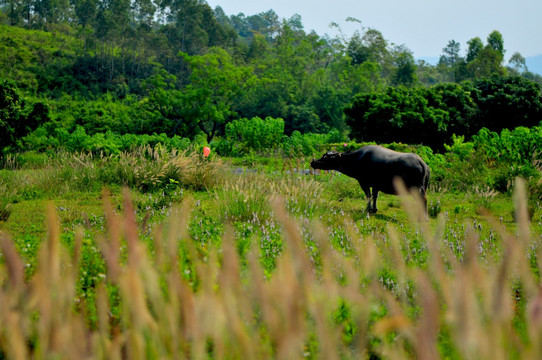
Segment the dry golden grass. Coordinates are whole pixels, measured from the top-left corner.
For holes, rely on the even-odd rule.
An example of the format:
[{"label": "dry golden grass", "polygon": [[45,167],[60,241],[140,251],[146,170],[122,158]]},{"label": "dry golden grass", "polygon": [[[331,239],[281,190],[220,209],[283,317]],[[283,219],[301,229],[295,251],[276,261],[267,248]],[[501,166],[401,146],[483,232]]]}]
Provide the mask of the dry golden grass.
[{"label": "dry golden grass", "polygon": [[[41,246],[38,269],[29,281],[25,281],[23,263],[8,235],[0,234],[2,261],[0,268],[0,357],[15,359],[151,358],[192,359],[286,359],[311,358],[331,359],[379,357],[393,359],[463,358],[468,359],[538,359],[542,353],[542,292],[538,275],[542,268],[533,269],[529,257],[530,236],[524,187],[519,181],[516,193],[517,233],[512,233],[487,215],[505,249],[501,258],[494,261],[481,261],[477,255],[478,239],[475,232],[466,241],[467,249],[461,261],[444,245],[441,237],[444,220],[441,216],[434,231],[428,221],[417,221],[423,216],[420,206],[408,196],[402,196],[413,223],[424,235],[430,255],[426,268],[408,265],[400,249],[403,238],[399,229],[389,226],[389,241],[383,244],[347,228],[354,248],[348,257],[333,248],[319,222],[309,225],[309,231],[318,245],[321,260],[317,265],[309,260],[300,224],[293,220],[280,200],[272,200],[273,214],[283,226],[285,248],[270,278],[264,277],[256,246],[249,253],[246,268],[240,264],[233,228],[226,225],[221,246],[210,249],[208,256],[199,254],[187,232],[191,209],[190,201],[185,201],[171,216],[166,230],[157,229],[153,238],[155,252],[151,255],[139,237],[130,194],[125,192],[123,214],[116,214],[106,195],[103,202],[109,232],[97,240],[108,271],[95,289],[96,299],[81,299],[75,292],[80,270],[82,234],[76,235],[72,254],[61,245],[58,218],[52,205],[48,211],[48,237]],[[340,304],[346,304],[351,337],[345,339],[346,323],[332,319]],[[380,280],[382,268],[390,265],[397,275],[393,287]],[[118,289],[121,319],[113,319],[111,289]],[[186,280],[183,264],[191,263],[197,281]],[[96,306],[96,326],[92,325],[88,317],[90,306]],[[126,260],[121,254],[121,243],[127,243]]]}]

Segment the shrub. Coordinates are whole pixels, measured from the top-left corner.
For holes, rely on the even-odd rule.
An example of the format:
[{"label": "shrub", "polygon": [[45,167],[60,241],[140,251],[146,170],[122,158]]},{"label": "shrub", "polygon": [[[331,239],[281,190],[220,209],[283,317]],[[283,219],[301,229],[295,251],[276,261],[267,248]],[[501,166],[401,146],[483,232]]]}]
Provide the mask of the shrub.
[{"label": "shrub", "polygon": [[103,158],[100,167],[100,179],[107,184],[113,184],[124,185],[146,191],[150,191],[168,186],[173,182],[183,187],[199,190],[212,188],[221,180],[222,166],[221,160],[205,158],[202,155],[187,151],[169,150],[161,146],[152,147],[146,146],[134,150]]},{"label": "shrub", "polygon": [[169,137],[164,134],[142,135],[128,134],[120,135],[108,130],[104,133],[98,133],[91,135],[87,134],[86,129],[80,126],[76,126],[75,130],[71,133],[66,129],[61,127],[54,129],[52,134],[48,134],[48,132],[43,126],[21,140],[21,147],[24,149],[38,151],[53,151],[62,150],[70,152],[90,152],[96,154],[110,155],[130,151],[137,148],[146,146],[155,147],[160,145],[170,150],[175,149],[179,151],[186,150],[191,147],[191,143],[189,139],[177,136]]},{"label": "shrub", "polygon": [[455,133],[452,137],[452,145],[443,144],[447,152],[452,153],[458,157],[462,161],[466,159],[471,157],[474,151],[474,144],[471,142],[464,143],[465,137],[463,136],[456,136]]},{"label": "shrub", "polygon": [[[42,123],[49,120],[49,110],[47,105],[39,101],[30,101],[22,96],[19,91],[14,82],[2,79],[0,79],[0,151],[7,147],[15,145],[16,141],[38,127]],[[1,157],[3,152],[0,152]]]},{"label": "shrub", "polygon": [[490,162],[511,162],[525,165],[531,163],[541,156],[540,149],[542,149],[542,127],[535,127],[531,128],[519,127],[513,130],[503,129],[500,134],[489,130],[485,128],[480,130],[477,135],[473,136],[473,142],[476,148],[484,152]]},{"label": "shrub", "polygon": [[283,152],[290,157],[298,157],[299,155],[310,156],[314,154],[320,152],[321,145],[326,143],[326,134],[312,134],[314,133],[302,134],[298,131],[294,131],[291,136],[283,138],[282,145]]},{"label": "shrub", "polygon": [[242,151],[252,150],[257,151],[268,149],[276,148],[280,142],[284,134],[284,120],[268,117],[264,120],[258,117],[255,117],[251,119],[244,118],[239,120],[235,120],[227,124],[225,135],[229,140],[233,141],[234,145],[238,144],[238,148]]}]

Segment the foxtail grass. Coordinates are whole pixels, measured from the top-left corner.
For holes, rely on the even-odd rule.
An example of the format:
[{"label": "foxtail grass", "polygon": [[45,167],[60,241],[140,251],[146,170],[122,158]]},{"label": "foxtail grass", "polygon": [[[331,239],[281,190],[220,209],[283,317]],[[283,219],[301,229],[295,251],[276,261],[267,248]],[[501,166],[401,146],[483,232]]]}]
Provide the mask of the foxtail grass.
[{"label": "foxtail grass", "polygon": [[[122,213],[117,212],[106,194],[103,199],[107,231],[95,240],[107,270],[83,295],[78,289],[82,260],[83,235],[78,233],[70,250],[61,244],[58,217],[53,206],[49,206],[47,215],[48,235],[41,245],[37,269],[29,279],[25,278],[23,262],[8,234],[0,233],[0,358],[21,359],[31,358],[108,359],[138,358],[185,359],[349,359],[372,358],[407,359],[504,359],[508,358],[537,359],[542,353],[542,290],[540,282],[542,246],[531,235],[524,184],[517,180],[515,196],[517,222],[513,232],[487,213],[486,219],[498,234],[496,238],[503,250],[501,256],[481,260],[477,232],[467,233],[465,254],[460,258],[445,245],[442,236],[446,218],[427,221],[419,201],[402,191],[404,205],[428,252],[428,259],[422,267],[409,262],[404,251],[406,239],[400,228],[389,225],[387,237],[377,238],[359,234],[354,223],[346,221],[345,226],[352,248],[347,254],[333,246],[322,224],[317,221],[300,223],[288,210],[285,200],[270,196],[269,206],[276,221],[281,224],[284,246],[273,271],[265,276],[257,246],[252,246],[243,259],[239,256],[234,228],[226,222],[221,243],[210,247],[203,255],[188,232],[192,205],[187,199],[171,214],[168,225],[154,229],[151,247],[140,238],[130,194],[125,190]],[[309,257],[307,235],[316,249],[318,262]]]}]

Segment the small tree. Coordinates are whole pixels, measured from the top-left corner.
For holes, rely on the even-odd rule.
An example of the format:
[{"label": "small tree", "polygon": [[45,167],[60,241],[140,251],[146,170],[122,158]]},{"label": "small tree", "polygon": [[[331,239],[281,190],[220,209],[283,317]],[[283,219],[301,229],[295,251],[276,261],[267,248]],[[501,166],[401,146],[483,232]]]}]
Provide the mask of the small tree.
[{"label": "small tree", "polygon": [[528,71],[526,63],[526,59],[518,52],[515,52],[509,60],[509,66],[511,66],[513,70],[517,72],[517,74],[520,74],[524,72]]}]

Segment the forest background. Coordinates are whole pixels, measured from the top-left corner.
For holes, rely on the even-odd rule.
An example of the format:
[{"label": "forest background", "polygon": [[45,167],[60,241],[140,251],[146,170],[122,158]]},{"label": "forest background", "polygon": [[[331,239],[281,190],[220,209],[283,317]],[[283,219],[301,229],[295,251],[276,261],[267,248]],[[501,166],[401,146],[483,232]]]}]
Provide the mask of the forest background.
[{"label": "forest background", "polygon": [[537,126],[542,118],[540,92],[541,76],[528,71],[521,53],[506,54],[503,36],[496,30],[486,36],[485,42],[477,35],[467,42],[464,55],[458,42],[451,40],[446,44],[437,66],[415,60],[408,46],[391,44],[378,29],[364,28],[360,20],[351,17],[346,20],[359,24],[359,30],[348,36],[340,31],[336,37],[305,32],[300,15],[283,20],[272,10],[254,15],[226,15],[220,7],[213,9],[203,0],[132,1],[4,0],[0,2],[0,42],[1,146],[4,153],[24,150],[45,151],[73,145],[73,150],[117,152],[123,149],[118,138],[128,134],[154,134],[213,144],[219,153],[231,155],[237,143],[245,140],[226,125],[242,118],[247,125],[262,119],[279,119],[279,128],[286,137],[308,134],[326,134],[325,142],[360,141],[399,142],[427,145],[438,151],[452,142],[452,135],[471,137],[484,127],[492,131],[521,126]]}]

